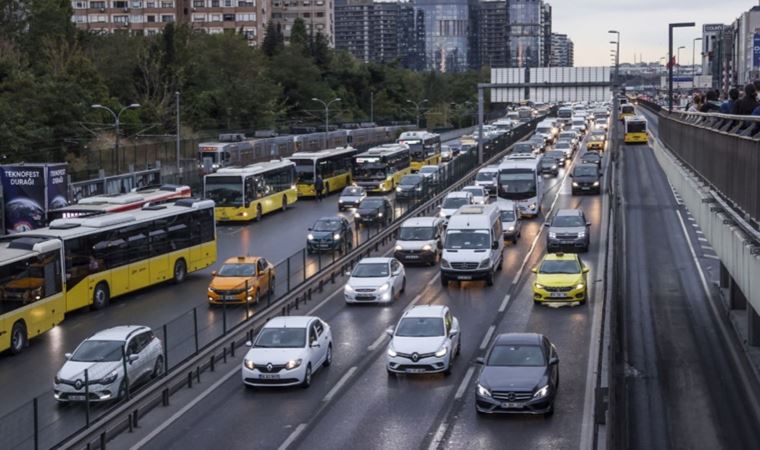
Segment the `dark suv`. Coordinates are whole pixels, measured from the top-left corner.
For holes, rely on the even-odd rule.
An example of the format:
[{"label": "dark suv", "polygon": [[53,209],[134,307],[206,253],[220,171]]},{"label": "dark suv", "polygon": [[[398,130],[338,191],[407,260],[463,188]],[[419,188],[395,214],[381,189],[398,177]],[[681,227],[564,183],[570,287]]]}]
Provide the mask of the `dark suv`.
[{"label": "dark suv", "polygon": [[396,198],[399,200],[407,200],[423,198],[426,194],[427,188],[427,181],[425,176],[421,174],[410,174],[412,175],[407,175],[401,178],[396,189]]},{"label": "dark suv", "polygon": [[388,224],[392,222],[393,218],[393,207],[390,201],[384,197],[367,197],[359,205],[355,213],[355,220],[359,223],[366,224],[375,223]]},{"label": "dark suv", "polygon": [[567,249],[572,250],[578,249],[583,252],[588,252],[590,240],[589,233],[590,223],[587,222],[583,210],[579,209],[564,209],[558,211],[552,220],[547,232],[547,250],[550,252]]},{"label": "dark suv", "polygon": [[308,253],[313,253],[319,251],[328,251],[345,250],[350,249],[353,245],[353,232],[351,224],[345,217],[339,216],[319,218],[308,231],[306,248]]},{"label": "dark suv", "polygon": [[570,176],[573,179],[572,184],[572,194],[575,195],[586,192],[599,194],[601,191],[601,174],[597,165],[593,164],[577,164]]}]

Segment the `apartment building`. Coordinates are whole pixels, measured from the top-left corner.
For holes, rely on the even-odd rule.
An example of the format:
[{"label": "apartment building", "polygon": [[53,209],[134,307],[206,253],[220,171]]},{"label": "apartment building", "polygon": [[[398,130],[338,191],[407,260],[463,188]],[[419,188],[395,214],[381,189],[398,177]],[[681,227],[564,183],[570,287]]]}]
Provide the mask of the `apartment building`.
[{"label": "apartment building", "polygon": [[290,35],[293,24],[297,18],[301,18],[305,22],[307,33],[320,33],[326,37],[331,47],[335,47],[334,12],[334,7],[333,0],[273,0],[271,18],[280,28],[286,43],[289,42]]}]

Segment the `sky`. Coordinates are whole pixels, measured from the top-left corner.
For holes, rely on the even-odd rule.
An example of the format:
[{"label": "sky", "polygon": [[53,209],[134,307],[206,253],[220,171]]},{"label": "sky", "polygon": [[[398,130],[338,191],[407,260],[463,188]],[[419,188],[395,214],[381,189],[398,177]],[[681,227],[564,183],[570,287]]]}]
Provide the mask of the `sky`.
[{"label": "sky", "polygon": [[[668,52],[668,24],[678,22],[695,22],[695,28],[674,29],[674,55],[678,46],[686,46],[681,52],[682,64],[690,64],[694,37],[701,37],[702,25],[708,23],[730,24],[743,12],[758,4],[760,0],[547,0],[552,7],[552,32],[567,34],[575,45],[574,61],[576,66],[605,66],[610,64],[610,50],[613,46],[609,42],[615,39],[615,35],[607,34],[608,30],[620,30],[620,62],[634,62],[634,52],[638,63],[641,54],[645,62],[656,62]],[[696,42],[697,61],[699,60],[700,42]]]}]

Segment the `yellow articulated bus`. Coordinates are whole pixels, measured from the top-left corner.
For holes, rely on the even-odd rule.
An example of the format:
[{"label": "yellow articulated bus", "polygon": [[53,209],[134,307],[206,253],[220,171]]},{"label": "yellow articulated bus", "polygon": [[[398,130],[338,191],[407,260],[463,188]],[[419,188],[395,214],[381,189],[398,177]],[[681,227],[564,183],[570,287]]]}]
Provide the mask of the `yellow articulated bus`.
[{"label": "yellow articulated bus", "polygon": [[105,308],[112,298],[166,281],[183,282],[187,274],[211,266],[216,261],[216,238],[213,214],[214,202],[194,199],[182,199],[173,204],[146,206],[140,210],[89,217],[53,220],[49,227],[12,235],[0,240],[0,352],[9,349],[16,354],[27,346],[28,340],[49,330],[62,321],[65,313],[89,306],[93,309]]},{"label": "yellow articulated bus", "polygon": [[361,186],[372,192],[388,193],[393,191],[401,178],[411,172],[410,163],[410,150],[408,146],[401,144],[385,144],[371,149],[354,157],[353,172],[354,184]]},{"label": "yellow articulated bus", "polygon": [[635,110],[633,105],[628,103],[620,105],[620,112],[619,117],[620,121],[624,121],[626,117],[630,117],[635,116]]},{"label": "yellow articulated bus", "polygon": [[441,158],[441,142],[440,135],[423,131],[409,131],[401,134],[397,142],[409,146],[411,155],[411,172],[418,172],[422,166],[429,165],[436,165],[440,164]]},{"label": "yellow articulated bus", "polygon": [[296,184],[298,197],[316,197],[315,181],[317,176],[321,176],[324,188],[323,193],[328,194],[338,191],[351,184],[352,178],[351,174],[353,157],[361,151],[349,146],[313,152],[298,152],[287,158],[295,164],[297,180]]},{"label": "yellow articulated bus", "polygon": [[204,190],[205,198],[212,200],[216,203],[215,218],[218,222],[261,220],[262,216],[277,210],[284,210],[297,201],[297,196],[295,163],[288,160],[275,160],[268,162],[258,163],[240,168],[222,168],[215,173],[204,176]]},{"label": "yellow articulated bus", "polygon": [[648,137],[646,125],[646,120],[641,116],[629,116],[631,117],[626,117],[624,127],[624,142],[627,144],[644,143],[644,144],[648,143]]}]

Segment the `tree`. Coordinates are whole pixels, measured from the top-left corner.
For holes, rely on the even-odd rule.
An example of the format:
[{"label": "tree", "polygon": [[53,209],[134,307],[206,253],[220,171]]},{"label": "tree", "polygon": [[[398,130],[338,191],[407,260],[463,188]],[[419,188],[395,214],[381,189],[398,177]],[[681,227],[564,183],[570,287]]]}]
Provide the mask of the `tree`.
[{"label": "tree", "polygon": [[313,57],[316,64],[322,69],[326,69],[330,63],[330,53],[329,42],[325,35],[319,31],[313,36],[311,50],[312,57]]},{"label": "tree", "polygon": [[290,46],[297,49],[306,55],[309,53],[309,40],[305,24],[302,18],[299,17],[294,20],[291,30],[290,39]]},{"label": "tree", "polygon": [[271,19],[267,25],[264,39],[262,43],[262,50],[267,56],[271,57],[280,51],[281,51],[284,46],[284,38],[280,30]]}]

